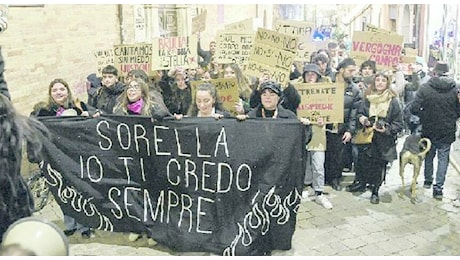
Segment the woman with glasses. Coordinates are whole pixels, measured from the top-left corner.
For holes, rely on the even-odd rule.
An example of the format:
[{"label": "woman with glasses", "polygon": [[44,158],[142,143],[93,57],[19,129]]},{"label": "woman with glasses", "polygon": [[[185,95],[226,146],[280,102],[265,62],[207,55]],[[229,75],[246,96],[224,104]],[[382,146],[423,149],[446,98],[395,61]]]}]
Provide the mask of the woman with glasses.
[{"label": "woman with glasses", "polygon": [[160,120],[167,116],[172,116],[166,108],[162,108],[158,103],[154,102],[149,94],[149,87],[147,83],[140,78],[133,78],[129,83],[122,94],[120,96],[117,104],[114,108],[114,114],[121,115],[137,115],[150,116],[156,120]]}]

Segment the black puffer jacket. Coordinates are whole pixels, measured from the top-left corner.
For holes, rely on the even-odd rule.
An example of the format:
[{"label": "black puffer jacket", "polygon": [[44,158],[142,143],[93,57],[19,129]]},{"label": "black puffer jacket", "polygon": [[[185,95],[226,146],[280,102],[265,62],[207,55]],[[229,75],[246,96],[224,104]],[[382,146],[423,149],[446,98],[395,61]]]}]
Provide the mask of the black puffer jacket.
[{"label": "black puffer jacket", "polygon": [[[362,100],[361,94],[359,89],[355,83],[349,83],[344,91],[344,123],[338,124],[338,134],[341,135],[346,132],[351,132],[349,133],[354,134],[356,130],[356,119],[357,109],[361,106]],[[327,124],[326,127],[328,129],[333,129],[333,124]]]},{"label": "black puffer jacket", "polygon": [[455,81],[453,79],[446,77],[433,77],[426,83],[421,86],[417,92],[411,107],[411,112],[420,117],[420,121],[422,125],[422,137],[428,137],[433,142],[438,142],[446,144],[450,144],[455,141],[456,121],[460,116],[460,104],[457,95],[458,88]]},{"label": "black puffer jacket", "polygon": [[117,100],[118,96],[124,91],[125,86],[122,82],[117,82],[115,86],[109,88],[104,86],[99,89],[93,99],[91,100],[90,105],[91,106],[102,111],[103,114],[113,114],[113,110],[118,101]]}]

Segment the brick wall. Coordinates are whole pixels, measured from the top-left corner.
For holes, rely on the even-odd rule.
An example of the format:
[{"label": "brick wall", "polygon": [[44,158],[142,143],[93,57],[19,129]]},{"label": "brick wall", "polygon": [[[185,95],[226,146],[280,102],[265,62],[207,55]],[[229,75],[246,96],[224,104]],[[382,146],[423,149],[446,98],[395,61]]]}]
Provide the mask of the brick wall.
[{"label": "brick wall", "polygon": [[[0,44],[5,61],[5,75],[15,107],[21,114],[28,115],[32,110],[34,104],[47,99],[48,84],[55,78],[63,78],[70,84],[73,94],[83,100],[87,100],[85,85],[87,75],[97,71],[97,61],[93,54],[95,51],[108,49],[117,44],[125,44],[134,43],[134,5],[99,4],[90,5],[62,4],[58,5],[46,4],[42,6],[26,7],[17,7],[10,4],[8,30],[0,35]],[[215,39],[216,32],[223,29],[224,25],[260,15],[264,9],[269,9],[271,5],[259,5],[259,9],[254,5],[197,5],[197,7],[207,9],[208,17],[206,30],[202,34],[202,45],[206,50],[210,41]]]},{"label": "brick wall", "polygon": [[[13,102],[20,113],[27,115],[31,112],[34,104],[42,100],[46,100],[49,82],[55,78],[64,78],[72,88],[73,94],[86,100],[85,84],[87,75],[96,70],[96,61],[93,54],[95,50],[108,48],[120,43],[120,29],[117,5],[45,5],[41,7],[19,7],[9,6],[9,29],[0,35],[0,44],[5,61],[5,76],[9,87]],[[133,23],[130,18],[125,21]]]}]

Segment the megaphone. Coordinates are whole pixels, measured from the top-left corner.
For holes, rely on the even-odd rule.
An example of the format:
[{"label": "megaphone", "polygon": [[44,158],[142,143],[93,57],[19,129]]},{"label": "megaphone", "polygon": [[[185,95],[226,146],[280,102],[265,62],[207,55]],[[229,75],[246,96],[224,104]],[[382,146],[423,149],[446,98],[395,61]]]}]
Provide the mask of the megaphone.
[{"label": "megaphone", "polygon": [[10,225],[4,234],[3,238],[2,247],[15,244],[19,244],[22,248],[33,251],[38,256],[69,256],[69,246],[67,238],[59,227],[53,223],[45,220],[34,217],[26,217],[21,219],[20,219]]}]

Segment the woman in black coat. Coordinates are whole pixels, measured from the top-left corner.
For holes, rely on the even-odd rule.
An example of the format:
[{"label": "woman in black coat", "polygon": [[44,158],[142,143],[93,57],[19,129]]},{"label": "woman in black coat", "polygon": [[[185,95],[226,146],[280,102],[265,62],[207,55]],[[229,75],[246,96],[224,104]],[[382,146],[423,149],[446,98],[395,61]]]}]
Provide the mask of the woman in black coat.
[{"label": "woman in black coat", "polygon": [[358,124],[357,131],[361,131],[363,127],[372,127],[373,131],[372,143],[359,145],[358,162],[356,168],[356,178],[353,190],[357,190],[364,191],[367,183],[371,186],[372,193],[370,202],[377,205],[379,202],[378,190],[385,179],[386,171],[386,165],[397,158],[396,142],[398,133],[402,132],[403,126],[403,119],[402,112],[397,93],[390,87],[391,81],[390,77],[382,72],[377,72],[373,81],[364,94],[365,98],[360,107],[357,114]]}]

